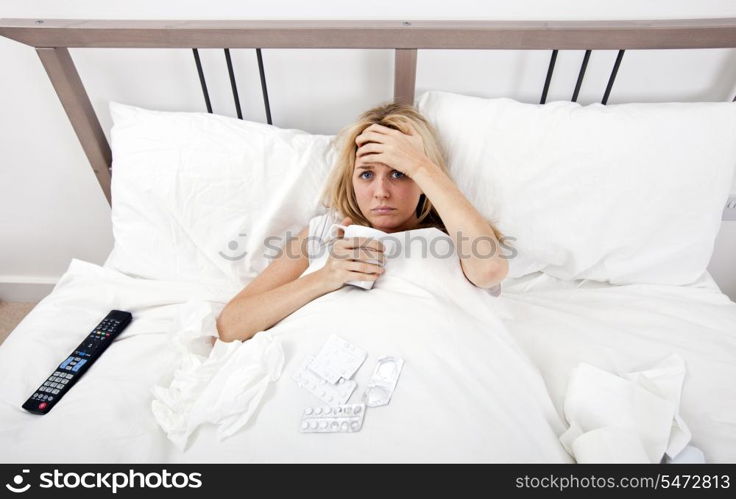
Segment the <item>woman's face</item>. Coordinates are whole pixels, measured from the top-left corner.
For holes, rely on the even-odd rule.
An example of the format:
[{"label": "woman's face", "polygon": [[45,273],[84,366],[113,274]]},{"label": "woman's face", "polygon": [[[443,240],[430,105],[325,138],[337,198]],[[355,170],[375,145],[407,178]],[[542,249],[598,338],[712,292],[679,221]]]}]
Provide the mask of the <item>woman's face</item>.
[{"label": "woman's face", "polygon": [[353,173],[353,187],[360,210],[374,228],[390,233],[415,228],[417,221],[415,210],[422,192],[416,183],[408,176],[383,164],[367,164],[357,161]]}]

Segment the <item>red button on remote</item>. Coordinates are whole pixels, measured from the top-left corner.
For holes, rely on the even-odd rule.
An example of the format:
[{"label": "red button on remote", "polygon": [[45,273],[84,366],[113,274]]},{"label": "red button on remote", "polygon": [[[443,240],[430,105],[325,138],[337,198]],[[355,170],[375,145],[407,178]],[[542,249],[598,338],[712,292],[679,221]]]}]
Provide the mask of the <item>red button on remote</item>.
[{"label": "red button on remote", "polygon": [[45,402],[41,402],[43,403],[40,403],[38,407],[42,410],[46,408],[48,404]]}]

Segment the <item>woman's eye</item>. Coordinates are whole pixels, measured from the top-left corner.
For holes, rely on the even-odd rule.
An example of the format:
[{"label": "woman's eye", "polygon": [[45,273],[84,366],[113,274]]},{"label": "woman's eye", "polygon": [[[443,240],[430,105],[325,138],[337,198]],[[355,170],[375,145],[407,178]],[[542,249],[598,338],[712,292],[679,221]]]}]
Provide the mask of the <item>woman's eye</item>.
[{"label": "woman's eye", "polygon": [[405,175],[402,172],[395,170],[391,172],[393,173],[392,174],[393,178],[401,178]]},{"label": "woman's eye", "polygon": [[364,177],[364,175],[372,175],[372,172],[368,171],[364,171],[366,172],[362,172],[359,176],[359,178],[361,178],[366,179],[370,177]]}]

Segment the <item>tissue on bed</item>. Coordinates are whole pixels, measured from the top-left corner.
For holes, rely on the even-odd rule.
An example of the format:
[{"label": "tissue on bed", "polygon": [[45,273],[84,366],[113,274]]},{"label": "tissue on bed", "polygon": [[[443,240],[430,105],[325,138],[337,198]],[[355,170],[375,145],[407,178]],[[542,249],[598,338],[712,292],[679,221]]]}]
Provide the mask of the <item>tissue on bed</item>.
[{"label": "tissue on bed", "polygon": [[231,435],[247,423],[258,407],[269,383],[278,379],[283,368],[284,357],[280,342],[273,339],[269,332],[260,332],[248,341],[223,342],[217,339],[216,318],[223,305],[204,302],[189,302],[182,305],[172,327],[173,344],[179,351],[179,364],[170,381],[165,383],[169,387],[157,386],[153,387],[152,411],[156,420],[173,443],[181,450],[185,448],[189,437],[201,424],[210,423],[218,425],[217,434],[221,440]]},{"label": "tissue on bed", "polygon": [[682,358],[674,354],[650,369],[626,374],[620,377],[583,362],[574,369],[569,382],[564,405],[565,416],[571,427],[560,438],[561,442],[578,463],[659,463],[665,454],[674,457],[688,444],[691,435],[683,420],[678,415],[680,396],[686,370]]}]

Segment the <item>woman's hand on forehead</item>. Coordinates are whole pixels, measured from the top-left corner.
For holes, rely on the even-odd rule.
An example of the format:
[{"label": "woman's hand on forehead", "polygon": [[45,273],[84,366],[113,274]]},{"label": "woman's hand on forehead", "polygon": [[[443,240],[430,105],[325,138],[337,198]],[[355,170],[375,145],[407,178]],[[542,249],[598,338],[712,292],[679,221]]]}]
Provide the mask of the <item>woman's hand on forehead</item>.
[{"label": "woman's hand on forehead", "polygon": [[357,136],[355,141],[358,148],[356,152],[356,165],[382,164],[410,176],[421,163],[429,160],[424,153],[422,137],[408,124],[409,134],[377,124],[373,124],[365,128],[361,134]]}]

